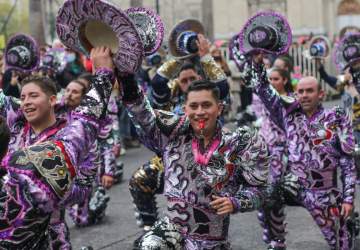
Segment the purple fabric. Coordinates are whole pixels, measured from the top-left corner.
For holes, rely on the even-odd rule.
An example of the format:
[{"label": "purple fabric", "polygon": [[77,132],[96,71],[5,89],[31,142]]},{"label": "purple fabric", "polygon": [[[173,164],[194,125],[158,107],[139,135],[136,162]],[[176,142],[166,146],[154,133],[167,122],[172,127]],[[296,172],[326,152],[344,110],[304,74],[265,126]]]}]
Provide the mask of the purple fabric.
[{"label": "purple fabric", "polygon": [[[177,116],[172,113],[158,110],[153,110],[144,96],[136,102],[126,106],[143,142],[147,147],[162,156],[165,171],[164,176],[164,193],[167,199],[168,210],[167,214],[171,221],[177,225],[185,238],[200,242],[210,240],[216,245],[220,246],[226,241],[229,223],[229,216],[218,216],[209,204],[214,194],[238,199],[240,205],[242,197],[247,196],[252,202],[252,206],[247,209],[257,209],[259,205],[257,192],[253,192],[252,187],[262,187],[267,181],[267,152],[266,147],[262,140],[257,136],[256,132],[248,128],[240,128],[232,134],[227,133],[219,128],[218,134],[220,143],[211,156],[208,165],[199,165],[195,160],[192,150],[192,141],[195,137],[192,132],[188,119],[183,116]],[[208,228],[205,232],[201,233],[196,230],[203,222],[198,221],[200,214],[206,221]],[[184,218],[183,214],[188,214]],[[239,189],[241,184],[243,188]]]}]

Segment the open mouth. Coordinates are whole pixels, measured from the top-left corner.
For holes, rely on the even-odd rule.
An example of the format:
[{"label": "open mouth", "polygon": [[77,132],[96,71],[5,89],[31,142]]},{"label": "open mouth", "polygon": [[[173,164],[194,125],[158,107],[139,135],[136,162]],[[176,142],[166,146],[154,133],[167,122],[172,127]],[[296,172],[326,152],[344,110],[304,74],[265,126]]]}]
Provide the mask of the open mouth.
[{"label": "open mouth", "polygon": [[27,115],[31,115],[37,110],[33,108],[28,108],[24,110],[25,114]]}]

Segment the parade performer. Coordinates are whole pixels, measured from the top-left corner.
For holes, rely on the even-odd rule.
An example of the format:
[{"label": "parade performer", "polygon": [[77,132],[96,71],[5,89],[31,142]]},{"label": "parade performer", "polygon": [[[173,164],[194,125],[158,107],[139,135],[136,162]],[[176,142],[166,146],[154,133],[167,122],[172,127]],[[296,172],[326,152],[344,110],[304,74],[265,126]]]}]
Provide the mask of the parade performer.
[{"label": "parade performer", "polygon": [[[161,109],[169,110],[179,115],[183,114],[184,94],[187,90],[189,85],[194,81],[199,80],[204,77],[215,81],[220,88],[220,99],[223,100],[228,96],[229,89],[225,74],[210,55],[210,45],[203,35],[202,26],[198,21],[190,20],[179,23],[174,29],[177,33],[172,35],[178,37],[183,32],[190,30],[197,34],[197,46],[198,50],[193,56],[198,56],[200,59],[200,66],[206,76],[202,76],[195,64],[188,61],[179,60],[183,57],[184,50],[178,49],[175,54],[176,59],[172,59],[164,63],[158,70],[151,83],[152,89],[150,96],[152,106]],[[142,227],[145,231],[150,229],[158,217],[157,206],[155,195],[163,192],[163,165],[161,160],[161,156],[156,156],[135,171],[130,181],[130,190],[135,206],[135,215],[137,220],[137,224]],[[170,46],[175,48],[175,44],[171,43]],[[171,40],[175,41],[178,39],[174,38]],[[184,22],[189,24],[185,26]]]},{"label": "parade performer", "polygon": [[[91,89],[78,108],[74,110],[72,121],[68,124],[51,139],[39,140],[37,144],[27,147],[18,146],[19,150],[11,150],[3,160],[3,177],[1,181],[1,200],[3,211],[0,239],[0,247],[6,249],[46,249],[49,243],[47,232],[48,226],[52,212],[58,209],[59,205],[66,197],[71,189],[74,177],[82,169],[79,169],[89,147],[95,139],[99,129],[99,120],[104,116],[111,89],[113,76],[112,71],[112,61],[108,49],[101,48],[93,50],[92,55],[96,71],[95,77]],[[15,130],[21,122],[13,108],[18,106],[11,99],[3,96],[1,100],[1,114],[6,118],[1,121],[1,144],[3,145],[1,155],[6,154],[6,146]],[[29,118],[40,111],[33,107],[28,107],[26,103],[22,103],[22,109]],[[24,102],[33,97],[27,95]],[[6,124],[10,127],[8,131]]]},{"label": "parade performer", "polygon": [[[297,100],[280,96],[274,89],[270,87],[260,54],[255,56],[251,67],[252,75],[252,85],[270,113],[273,120],[279,127],[285,130],[288,147],[288,168],[287,172],[298,184],[291,191],[287,190],[283,196],[284,200],[278,200],[270,210],[259,216],[265,225],[272,229],[266,232],[265,240],[269,245],[269,249],[286,249],[285,245],[284,204],[289,203],[302,205],[309,211],[322,232],[331,249],[352,249],[352,243],[351,235],[348,230],[346,220],[350,215],[353,209],[356,176],[354,160],[352,155],[354,151],[354,139],[349,115],[342,109],[337,107],[327,110],[321,104],[324,93],[316,79],[312,77],[305,77],[297,84]],[[259,13],[253,17],[246,23],[239,36],[241,46],[241,50],[248,53],[252,50],[253,54],[258,50],[267,53],[290,46],[287,37],[284,33],[284,27],[288,26],[286,20],[280,15],[273,13]],[[341,171],[341,179],[343,183],[343,190],[339,189],[336,184],[337,179],[336,174],[338,167]],[[275,43],[270,43],[271,39],[275,39]]]},{"label": "parade performer", "polygon": [[266,147],[255,131],[246,127],[240,128],[233,133],[226,133],[218,121],[222,108],[216,84],[205,80],[192,83],[185,94],[185,115],[178,116],[173,113],[159,110],[154,110],[138,88],[132,75],[119,80],[122,85],[123,95],[122,99],[138,130],[138,134],[145,145],[162,157],[164,165],[164,193],[167,199],[167,216],[157,221],[152,229],[145,234],[139,242],[139,249],[166,249],[170,247],[176,249],[184,248],[189,249],[229,249],[227,238],[230,213],[250,211],[259,207],[262,200],[261,192],[257,189],[265,185],[267,177],[267,168],[268,160]]}]

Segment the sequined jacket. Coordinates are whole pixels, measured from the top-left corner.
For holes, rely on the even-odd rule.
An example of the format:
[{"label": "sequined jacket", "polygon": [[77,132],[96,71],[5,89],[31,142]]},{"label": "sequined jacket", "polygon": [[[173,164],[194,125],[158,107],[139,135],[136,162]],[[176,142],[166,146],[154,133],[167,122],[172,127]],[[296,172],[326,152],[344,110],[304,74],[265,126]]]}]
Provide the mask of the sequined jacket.
[{"label": "sequined jacket", "polygon": [[269,179],[271,183],[279,180],[285,171],[286,166],[284,163],[284,159],[287,155],[286,136],[285,131],[276,124],[271,118],[270,113],[257,95],[254,92],[253,97],[252,107],[254,112],[258,119],[261,119],[261,124],[259,130],[259,135],[263,137],[268,147],[269,152],[272,158],[270,162],[270,170]]},{"label": "sequined jacket", "polygon": [[339,107],[335,107],[331,109],[325,109],[320,105],[315,113],[309,119],[304,113],[298,101],[290,97],[279,96],[275,90],[271,88],[267,79],[265,70],[261,67],[252,67],[253,75],[252,83],[257,93],[269,111],[273,120],[278,126],[286,131],[289,157],[288,162],[288,170],[297,176],[302,187],[306,190],[314,191],[319,190],[330,190],[336,187],[336,171],[339,166],[341,171],[343,184],[342,197],[342,201],[348,203],[352,204],[354,200],[355,184],[356,175],[354,161],[352,155],[354,151],[354,140],[351,121],[348,113],[343,109]]},{"label": "sequined jacket", "polygon": [[[174,86],[169,84],[169,80],[173,79],[178,74],[182,64],[183,63],[174,59],[171,59],[163,64],[158,70],[151,82],[152,89],[151,94],[151,100],[157,108],[166,109],[170,106],[173,107],[169,109],[180,109],[183,102],[183,98],[178,95],[173,95],[174,93],[172,90]],[[211,55],[207,54],[200,59],[200,63],[203,70],[205,74],[208,79],[216,82],[219,88],[220,92],[220,99],[225,100],[229,95],[229,85],[225,74],[221,68],[216,63]]]},{"label": "sequined jacket", "polygon": [[107,109],[107,113],[105,121],[100,131],[99,136],[100,157],[101,159],[99,171],[99,178],[103,175],[114,176],[116,169],[116,157],[113,151],[114,147],[115,146],[120,144],[119,130],[118,109],[118,103],[117,96],[112,94],[110,97]]},{"label": "sequined jacket", "polygon": [[181,232],[188,237],[204,242],[211,241],[219,244],[227,239],[229,223],[229,216],[219,216],[209,205],[212,199],[212,195],[228,196],[233,201],[235,212],[252,210],[257,208],[261,202],[259,188],[266,184],[268,169],[268,155],[265,143],[257,136],[257,132],[247,127],[238,128],[235,133],[226,133],[218,124],[218,131],[213,141],[209,146],[214,151],[207,151],[207,162],[200,163],[195,160],[194,149],[199,143],[193,132],[188,120],[185,116],[179,116],[172,113],[153,109],[145,97],[141,97],[131,104],[127,104],[128,111],[137,129],[142,141],[149,149],[162,156],[165,171],[164,176],[165,183],[164,192],[167,199],[167,214],[171,221],[179,226]]},{"label": "sequined jacket", "polygon": [[[71,187],[74,178],[83,162],[87,152],[98,134],[99,128],[99,120],[103,118],[106,111],[107,102],[111,92],[112,74],[107,70],[98,70],[91,89],[83,100],[80,106],[73,111],[73,120],[59,131],[53,139],[14,151],[4,159],[3,165],[8,173],[1,179],[0,206],[1,213],[0,234],[0,249],[46,249],[47,240],[47,228],[52,211],[58,208],[59,204],[64,198]],[[8,122],[12,116],[7,116]],[[6,102],[6,106],[13,104]]]}]

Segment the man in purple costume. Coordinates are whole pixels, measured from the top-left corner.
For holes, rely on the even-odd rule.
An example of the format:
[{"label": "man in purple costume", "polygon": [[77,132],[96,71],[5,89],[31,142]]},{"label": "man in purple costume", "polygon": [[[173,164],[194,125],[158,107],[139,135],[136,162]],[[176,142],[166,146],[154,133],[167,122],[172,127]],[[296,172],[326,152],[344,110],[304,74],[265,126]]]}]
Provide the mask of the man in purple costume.
[{"label": "man in purple costume", "polygon": [[[4,171],[1,183],[2,190],[0,199],[3,212],[0,237],[0,249],[46,249],[49,242],[47,232],[48,225],[53,211],[58,209],[60,205],[69,195],[75,175],[81,171],[81,167],[89,147],[96,138],[99,128],[99,121],[104,117],[108,100],[111,90],[111,84],[113,77],[112,70],[113,66],[109,49],[99,48],[92,51],[96,72],[91,89],[83,100],[81,105],[73,111],[72,120],[53,137],[42,140],[32,146],[10,151],[3,161]],[[2,107],[2,115],[6,115],[6,123],[10,125],[10,134],[15,129],[22,131],[21,124],[21,119],[15,119],[14,113],[5,111],[14,110],[15,104],[3,95],[1,99]],[[22,106],[29,117],[41,111],[26,105],[27,98],[36,98],[36,95],[30,93],[23,97],[25,102]],[[6,154],[7,146],[2,149],[2,155]],[[1,145],[7,145],[7,141],[1,141]]]},{"label": "man in purple costume", "polygon": [[198,81],[191,84],[185,94],[185,115],[175,115],[174,113],[153,109],[146,98],[140,92],[134,79],[130,76],[120,80],[123,88],[123,100],[143,142],[147,147],[162,157],[164,168],[164,193],[167,199],[167,216],[157,221],[151,230],[144,234],[137,246],[142,249],[229,249],[230,245],[227,239],[229,224],[230,213],[251,211],[258,208],[264,200],[263,194],[260,190],[266,185],[267,176],[268,156],[266,147],[264,143],[254,130],[247,127],[241,127],[233,133],[226,132],[218,121],[222,108],[219,96],[219,90],[214,83],[207,80]]},{"label": "man in purple costume", "polygon": [[[354,148],[354,138],[352,132],[351,121],[347,113],[339,107],[328,109],[323,108],[321,101],[324,96],[324,92],[315,78],[311,77],[304,77],[297,85],[297,99],[281,97],[269,84],[265,69],[261,63],[263,56],[255,56],[251,68],[253,78],[252,82],[257,93],[269,111],[273,120],[278,126],[286,131],[289,155],[287,177],[297,184],[287,190],[284,195],[284,200],[275,203],[271,210],[267,209],[259,216],[265,226],[271,228],[265,232],[264,239],[269,245],[269,249],[286,249],[285,241],[284,208],[284,203],[299,204],[305,207],[310,213],[320,228],[331,249],[340,249],[347,250],[352,249],[352,240],[347,225],[347,221],[353,210],[356,174],[353,156]],[[341,171],[342,189],[338,189],[336,173],[339,167]]]}]

